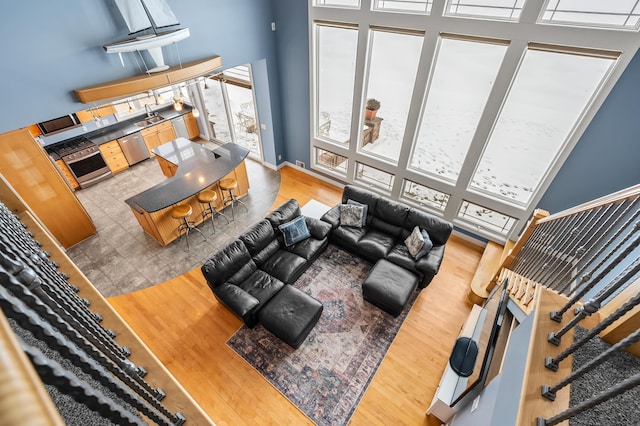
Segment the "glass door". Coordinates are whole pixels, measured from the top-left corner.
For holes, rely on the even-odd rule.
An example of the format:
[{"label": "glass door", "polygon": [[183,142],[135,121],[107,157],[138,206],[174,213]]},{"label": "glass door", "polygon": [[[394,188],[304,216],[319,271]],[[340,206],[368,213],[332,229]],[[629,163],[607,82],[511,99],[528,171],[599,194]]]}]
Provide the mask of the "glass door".
[{"label": "glass door", "polygon": [[249,65],[243,65],[226,70],[220,73],[207,76],[199,87],[202,91],[206,109],[208,113],[209,132],[212,140],[222,143],[233,142],[250,150],[250,156],[262,162],[262,154],[259,127],[252,86],[251,74]]}]

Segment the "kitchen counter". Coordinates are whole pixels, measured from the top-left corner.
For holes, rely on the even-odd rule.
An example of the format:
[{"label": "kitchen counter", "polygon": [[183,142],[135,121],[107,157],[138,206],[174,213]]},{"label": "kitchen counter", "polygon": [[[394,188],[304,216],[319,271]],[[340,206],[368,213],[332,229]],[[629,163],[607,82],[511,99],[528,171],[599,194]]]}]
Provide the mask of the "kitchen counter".
[{"label": "kitchen counter", "polygon": [[206,189],[214,190],[218,196],[214,206],[218,210],[223,208],[222,199],[229,194],[219,190],[218,182],[226,177],[234,177],[238,182],[238,189],[233,193],[239,197],[245,196],[248,192],[249,184],[244,161],[250,151],[236,144],[228,143],[211,151],[200,144],[192,142],[184,138],[179,138],[152,149],[161,167],[165,161],[174,166],[174,175],[164,181],[136,195],[125,200],[145,232],[164,245],[178,238],[177,229],[178,221],[172,218],[170,214],[172,208],[179,203],[191,205],[193,210],[190,220],[198,223],[202,222],[202,206],[197,200],[197,194]]},{"label": "kitchen counter", "polygon": [[182,111],[175,111],[171,103],[171,105],[157,111],[156,112],[165,119],[145,126],[138,126],[134,123],[144,120],[147,115],[142,115],[107,127],[98,131],[95,131],[84,135],[98,145],[100,145],[126,136],[140,131],[146,128],[160,124],[164,122],[189,113],[192,109],[185,105]]},{"label": "kitchen counter", "polygon": [[139,115],[117,123],[109,125],[100,129],[74,136],[58,142],[47,145],[44,147],[48,154],[54,161],[60,158],[56,152],[56,148],[63,145],[68,142],[83,137],[89,139],[97,145],[101,145],[117,139],[119,139],[140,131],[149,127],[157,125],[184,115],[189,113],[193,110],[190,106],[184,105],[183,110],[177,111],[173,108],[173,104],[169,104],[165,108],[153,111],[164,119],[145,126],[139,126],[134,123],[139,122],[146,118],[145,114]]},{"label": "kitchen counter", "polygon": [[249,150],[233,143],[228,143],[211,151],[201,145],[184,138],[179,138],[153,149],[155,154],[178,166],[176,175],[124,201],[137,212],[155,212],[184,200],[198,193],[204,189],[216,183],[231,172],[247,157]]}]

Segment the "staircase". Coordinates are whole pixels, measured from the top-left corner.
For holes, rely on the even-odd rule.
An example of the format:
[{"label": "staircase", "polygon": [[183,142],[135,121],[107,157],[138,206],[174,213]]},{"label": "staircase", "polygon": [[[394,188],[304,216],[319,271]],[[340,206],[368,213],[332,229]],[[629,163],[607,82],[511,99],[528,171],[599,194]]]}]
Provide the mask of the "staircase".
[{"label": "staircase", "polygon": [[467,296],[473,303],[480,303],[497,284],[508,280],[508,293],[512,302],[533,321],[525,367],[516,424],[544,426],[551,425],[639,424],[640,376],[640,274],[640,184],[614,194],[554,215],[538,209],[518,240],[503,248],[497,244],[488,243]]}]

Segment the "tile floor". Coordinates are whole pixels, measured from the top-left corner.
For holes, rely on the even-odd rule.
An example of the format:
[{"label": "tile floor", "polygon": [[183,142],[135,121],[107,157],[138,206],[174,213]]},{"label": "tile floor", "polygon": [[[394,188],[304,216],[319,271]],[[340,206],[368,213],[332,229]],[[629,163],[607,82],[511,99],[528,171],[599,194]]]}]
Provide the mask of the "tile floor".
[{"label": "tile floor", "polygon": [[[130,209],[123,201],[165,179],[155,159],[149,159],[137,164],[107,180],[76,193],[96,225],[97,234],[69,249],[67,253],[105,298],[142,289],[175,277],[200,265],[218,249],[232,240],[249,226],[266,215],[273,203],[279,190],[280,176],[278,172],[271,170],[252,160],[246,160],[250,186],[249,193],[243,200],[249,211],[237,206],[235,220],[228,223],[221,217],[215,219],[216,229],[215,235],[209,221],[198,226],[207,239],[196,233],[189,234],[191,250],[187,252],[185,240],[181,238],[163,247],[143,232]],[[231,220],[229,207],[224,211]]]}]

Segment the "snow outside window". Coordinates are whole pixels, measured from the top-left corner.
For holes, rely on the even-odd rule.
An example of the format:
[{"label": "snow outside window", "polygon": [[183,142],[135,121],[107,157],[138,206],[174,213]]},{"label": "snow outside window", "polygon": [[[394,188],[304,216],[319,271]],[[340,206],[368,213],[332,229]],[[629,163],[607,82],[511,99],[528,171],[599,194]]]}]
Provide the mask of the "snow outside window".
[{"label": "snow outside window", "polygon": [[317,74],[316,97],[318,104],[316,111],[316,136],[341,145],[348,145],[351,138],[350,132],[352,117],[352,108],[358,33],[357,29],[317,25]]},{"label": "snow outside window", "polygon": [[376,113],[375,118],[369,118],[363,115],[363,131],[361,137],[361,146],[363,151],[393,162],[397,163],[402,144],[423,41],[423,35],[402,33],[391,31],[374,29],[371,33],[372,46],[369,67],[369,75],[365,99],[377,99],[380,103],[380,108]]},{"label": "snow outside window", "polygon": [[419,172],[425,172],[445,181],[456,182],[493,84],[507,48],[505,43],[496,44],[492,43],[441,38],[430,88],[424,109],[418,135],[409,166]]},{"label": "snow outside window", "polygon": [[587,106],[614,62],[613,58],[580,55],[575,52],[560,52],[530,49],[526,53],[471,182],[472,188],[522,205],[526,205]]}]

